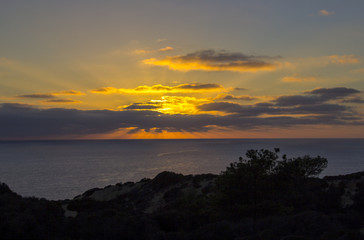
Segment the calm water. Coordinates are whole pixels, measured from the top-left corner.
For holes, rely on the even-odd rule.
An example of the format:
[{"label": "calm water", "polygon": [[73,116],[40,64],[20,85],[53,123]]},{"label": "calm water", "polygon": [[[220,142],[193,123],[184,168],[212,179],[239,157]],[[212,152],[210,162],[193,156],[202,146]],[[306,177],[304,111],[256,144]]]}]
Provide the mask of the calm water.
[{"label": "calm water", "polygon": [[319,155],[325,157],[329,160],[329,165],[322,175],[333,175],[350,173],[358,171],[364,171],[364,139],[253,139],[225,139],[223,140],[115,140],[93,141],[42,141],[20,142],[0,142],[0,182],[4,182],[9,185],[12,190],[24,196],[44,197],[50,199],[60,199],[71,198],[91,188],[104,186],[120,182],[137,181],[145,177],[152,178],[161,171],[172,171],[185,174],[210,173],[220,173],[230,163],[238,160],[239,156],[243,156],[248,149],[259,149],[264,148],[273,150],[274,147],[279,147],[282,153],[286,153],[289,157],[302,156],[306,154],[313,156]]}]

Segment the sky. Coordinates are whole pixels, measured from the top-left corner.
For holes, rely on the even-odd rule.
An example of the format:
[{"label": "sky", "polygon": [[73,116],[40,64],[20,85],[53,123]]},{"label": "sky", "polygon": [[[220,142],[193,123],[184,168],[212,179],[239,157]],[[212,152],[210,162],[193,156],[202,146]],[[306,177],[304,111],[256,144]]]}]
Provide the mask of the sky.
[{"label": "sky", "polygon": [[364,27],[364,1],[350,0],[293,1],[289,0],[196,0],[192,1],[162,0],[106,1],[87,0],[63,1],[47,0],[19,1],[1,0],[0,5],[0,140],[79,139],[208,138],[364,138]]}]

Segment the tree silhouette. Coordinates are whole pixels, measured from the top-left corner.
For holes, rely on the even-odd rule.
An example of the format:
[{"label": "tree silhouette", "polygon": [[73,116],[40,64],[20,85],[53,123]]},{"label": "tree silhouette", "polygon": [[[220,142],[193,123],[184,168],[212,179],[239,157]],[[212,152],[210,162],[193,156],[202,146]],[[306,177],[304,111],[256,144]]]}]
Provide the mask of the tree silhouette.
[{"label": "tree silhouette", "polygon": [[244,214],[249,214],[256,216],[258,208],[260,212],[275,211],[282,206],[282,195],[288,195],[293,193],[289,191],[298,191],[306,179],[319,175],[327,166],[327,159],[318,156],[313,158],[307,155],[302,157],[287,159],[286,155],[283,155],[281,160],[278,154],[280,149],[275,147],[274,151],[264,149],[258,150],[248,150],[246,153],[246,158],[240,157],[238,162],[232,162],[228,168],[219,175],[216,181],[216,186],[221,194],[220,203],[228,207],[234,207],[236,210],[236,205],[240,206]]}]

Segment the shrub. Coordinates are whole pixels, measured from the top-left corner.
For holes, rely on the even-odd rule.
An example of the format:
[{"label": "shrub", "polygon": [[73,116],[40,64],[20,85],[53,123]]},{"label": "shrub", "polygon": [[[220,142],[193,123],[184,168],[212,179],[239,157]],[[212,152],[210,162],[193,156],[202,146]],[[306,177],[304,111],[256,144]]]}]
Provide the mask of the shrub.
[{"label": "shrub", "polygon": [[305,185],[306,179],[320,174],[327,165],[327,160],[319,156],[313,158],[307,155],[302,157],[288,159],[284,154],[281,159],[278,154],[280,150],[276,148],[272,151],[263,149],[259,150],[248,150],[245,158],[240,157],[238,162],[231,163],[229,167],[219,175],[216,181],[216,185],[217,189],[220,193],[220,205],[233,209],[242,209],[240,213],[234,212],[234,214],[259,215],[277,212],[281,214],[288,211],[291,206],[286,204],[286,201],[297,199],[297,196],[301,197]]}]

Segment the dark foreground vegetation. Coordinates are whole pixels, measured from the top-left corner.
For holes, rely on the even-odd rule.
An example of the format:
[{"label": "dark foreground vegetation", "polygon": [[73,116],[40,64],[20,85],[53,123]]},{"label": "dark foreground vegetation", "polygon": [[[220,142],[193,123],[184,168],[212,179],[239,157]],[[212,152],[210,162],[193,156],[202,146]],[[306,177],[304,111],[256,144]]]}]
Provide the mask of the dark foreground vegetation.
[{"label": "dark foreground vegetation", "polygon": [[249,150],[246,154],[246,158],[240,158],[238,162],[233,163],[219,175],[207,174],[185,176],[170,172],[162,172],[153,179],[143,179],[136,183],[121,183],[101,189],[92,189],[72,200],[52,201],[34,198],[24,198],[11,191],[7,185],[0,183],[0,239],[143,239],[158,240],[171,239],[175,240],[194,239],[239,239],[252,240],[259,239],[276,240],[333,239],[347,240],[364,239],[364,172],[341,176],[316,178],[328,164],[325,158],[307,156],[289,159],[285,156],[279,157],[279,148],[273,151],[265,150]]}]

